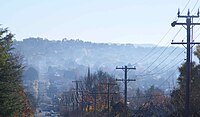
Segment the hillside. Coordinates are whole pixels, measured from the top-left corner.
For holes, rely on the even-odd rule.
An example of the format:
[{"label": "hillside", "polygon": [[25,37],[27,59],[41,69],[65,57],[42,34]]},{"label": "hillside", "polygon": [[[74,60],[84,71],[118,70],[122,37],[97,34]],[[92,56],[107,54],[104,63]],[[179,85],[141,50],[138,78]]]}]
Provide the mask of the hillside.
[{"label": "hillside", "polygon": [[[50,41],[46,39],[36,38],[30,38],[22,41],[15,41],[16,49],[20,51],[25,58],[28,65],[34,66],[43,71],[41,72],[46,72],[49,66],[53,66],[58,67],[62,69],[72,69],[82,65],[87,67],[87,66],[98,69],[104,67],[113,69],[117,66],[120,66],[130,64],[138,66],[138,64],[144,66],[149,64],[153,62],[167,47],[157,47],[155,50],[154,46],[148,46],[146,47],[142,45],[126,44],[114,44],[98,43],[84,42],[80,40],[68,40],[64,39],[61,41]],[[162,65],[162,66],[173,60],[176,55],[183,51],[183,48],[177,48],[175,52],[171,53],[175,47],[172,46],[167,48],[162,57],[165,57],[171,54],[168,58]],[[154,47],[153,56],[150,56],[142,61],[135,63],[139,60],[152,50]],[[157,63],[162,62],[161,56],[156,62]],[[184,54],[178,57],[183,59]]]},{"label": "hillside", "polygon": [[[14,41],[15,47],[24,57],[24,61],[27,67],[31,66],[35,68],[39,73],[39,79],[43,80],[44,74],[48,75],[51,74],[55,76],[67,76],[66,81],[80,78],[80,76],[86,75],[89,66],[92,72],[100,69],[108,72],[119,77],[123,77],[123,72],[115,69],[116,66],[122,66],[127,65],[132,66],[136,66],[137,70],[129,73],[130,77],[134,77],[138,75],[138,81],[136,86],[140,87],[146,84],[146,86],[150,86],[155,83],[155,85],[164,79],[168,78],[172,72],[176,70],[183,60],[185,55],[183,54],[184,48],[176,47],[172,46],[166,47],[162,47],[151,45],[145,45],[123,44],[116,44],[98,43],[86,42],[79,40],[70,40],[64,39],[61,41],[51,41],[46,39],[38,38],[29,38],[22,41]],[[169,81],[171,83],[176,76],[177,72],[173,76]],[[57,80],[56,78],[51,80]],[[158,74],[153,74],[158,72]]]}]

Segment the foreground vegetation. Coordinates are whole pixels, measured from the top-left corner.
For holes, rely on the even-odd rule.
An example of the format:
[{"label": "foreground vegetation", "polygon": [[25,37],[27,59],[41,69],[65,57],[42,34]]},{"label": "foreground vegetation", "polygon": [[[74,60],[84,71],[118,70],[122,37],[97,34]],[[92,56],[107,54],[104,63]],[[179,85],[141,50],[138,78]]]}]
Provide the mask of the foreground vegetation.
[{"label": "foreground vegetation", "polygon": [[24,91],[21,78],[22,78],[23,67],[21,59],[22,59],[21,56],[14,51],[14,48],[12,48],[13,34],[12,34],[5,28],[0,28],[0,117],[6,117],[19,116],[23,117],[28,116],[33,116],[33,112],[30,104]]}]

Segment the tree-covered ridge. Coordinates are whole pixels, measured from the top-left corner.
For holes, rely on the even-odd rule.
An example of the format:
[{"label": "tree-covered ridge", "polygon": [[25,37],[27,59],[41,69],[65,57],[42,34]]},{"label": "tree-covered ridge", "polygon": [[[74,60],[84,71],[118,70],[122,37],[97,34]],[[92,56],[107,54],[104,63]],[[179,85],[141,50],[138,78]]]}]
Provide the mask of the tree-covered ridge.
[{"label": "tree-covered ridge", "polygon": [[14,53],[14,48],[12,47],[13,39],[13,34],[11,34],[8,30],[4,28],[0,28],[0,106],[0,116],[4,116],[2,117],[9,116],[25,116],[29,115],[29,116],[33,115],[33,112],[30,105],[23,88],[21,79],[23,70],[24,67],[23,67],[21,59],[21,56],[15,52]]},{"label": "tree-covered ridge", "polygon": [[[46,70],[48,69],[47,65],[55,66],[59,66],[65,69],[67,65],[69,69],[75,66],[83,65],[86,66],[90,65],[91,68],[95,68],[109,66],[113,66],[113,67],[126,64],[129,63],[133,64],[134,63],[143,57],[154,47],[150,46],[140,46],[136,44],[117,44],[99,43],[85,42],[81,40],[72,40],[63,39],[62,41],[58,40],[58,41],[39,38],[27,38],[29,39],[25,39],[22,41],[15,41],[14,43],[17,50],[21,51],[24,56],[27,60],[28,63],[33,65],[40,64],[40,60],[42,64],[41,66]],[[158,55],[162,53],[160,50],[164,50],[167,47],[159,47],[154,50],[155,52],[160,51],[150,57],[152,58],[144,61],[141,61],[136,64],[143,65],[148,64],[155,60]],[[174,52],[174,56],[173,55],[168,58],[165,62],[167,63],[173,60],[175,56],[183,50],[183,48],[176,48],[178,49]],[[165,54],[169,55],[175,47],[168,47],[168,48]],[[162,59],[159,59],[158,62],[162,62]]]}]

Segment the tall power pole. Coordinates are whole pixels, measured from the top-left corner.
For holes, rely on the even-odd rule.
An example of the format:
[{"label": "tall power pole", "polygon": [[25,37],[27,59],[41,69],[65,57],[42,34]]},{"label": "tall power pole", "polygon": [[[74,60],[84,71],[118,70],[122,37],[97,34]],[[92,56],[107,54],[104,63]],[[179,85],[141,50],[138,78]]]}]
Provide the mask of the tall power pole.
[{"label": "tall power pole", "polygon": [[[137,81],[134,79],[127,79],[127,74],[128,70],[134,69],[134,70],[137,68],[133,67],[135,68],[130,67],[130,68],[126,66],[124,67],[120,67],[122,68],[116,67],[116,69],[122,69],[123,70],[125,74],[124,79],[116,79],[116,81],[124,81],[124,87],[125,85],[124,92],[124,100],[125,108],[127,108],[127,86],[128,81]],[[125,111],[125,117],[127,117],[127,109]]]},{"label": "tall power pole", "polygon": [[173,42],[170,44],[185,44],[187,45],[186,50],[187,48],[187,52],[186,69],[186,80],[185,85],[186,83],[185,88],[185,117],[189,117],[190,115],[190,80],[191,72],[190,74],[191,68],[191,54],[190,52],[191,48],[191,44],[200,44],[200,43],[192,42],[191,43],[190,37],[191,35],[190,34],[191,28],[195,25],[200,25],[200,23],[194,23],[190,21],[192,20],[193,22],[193,18],[199,18],[199,10],[196,16],[192,15],[190,15],[190,11],[188,9],[188,14],[186,15],[180,15],[180,11],[178,11],[178,18],[186,18],[186,23],[177,23],[177,21],[174,21],[171,25],[173,28],[175,25],[179,25],[186,26],[187,34],[187,42]]}]

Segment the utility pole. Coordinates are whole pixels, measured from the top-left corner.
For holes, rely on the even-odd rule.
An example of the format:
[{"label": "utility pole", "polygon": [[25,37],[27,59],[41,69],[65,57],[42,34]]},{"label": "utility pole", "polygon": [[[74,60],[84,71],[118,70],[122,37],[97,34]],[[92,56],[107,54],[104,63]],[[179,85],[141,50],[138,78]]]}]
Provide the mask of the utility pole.
[{"label": "utility pole", "polygon": [[[84,92],[87,92],[82,90],[76,90],[80,88],[78,87],[79,85],[78,85],[78,82],[81,82],[81,81],[74,81],[75,83],[77,83],[76,87],[77,89],[74,90],[74,92],[76,92],[76,95],[77,95],[77,92],[80,92],[81,94],[80,94],[81,95],[81,115],[83,117],[83,114],[85,110],[85,108],[84,108],[84,96],[85,96]],[[77,103],[80,103],[78,100],[78,99],[76,99]],[[75,104],[73,103],[73,105]],[[74,108],[73,111],[74,111]],[[78,114],[78,111],[77,114]],[[78,95],[79,95],[79,94]],[[77,97],[76,97],[77,98]]]},{"label": "utility pole", "polygon": [[[76,90],[75,88],[76,96],[76,107],[78,112],[78,110],[78,103],[79,91],[79,83],[83,81],[81,81],[75,80],[77,81],[73,81],[71,82],[76,83]],[[79,113],[77,112],[77,114]]]},{"label": "utility pole", "polygon": [[[96,117],[96,100],[97,94],[101,94],[102,93],[97,93],[97,90],[95,88],[94,92],[89,93],[90,95],[94,95],[94,108],[93,113],[94,111],[94,116],[92,117]],[[88,108],[88,110],[89,110],[89,109]]]},{"label": "utility pole", "polygon": [[116,69],[122,69],[123,70],[125,74],[124,79],[116,79],[116,81],[124,81],[124,87],[125,85],[124,92],[124,97],[125,111],[125,117],[127,117],[127,85],[128,81],[137,81],[134,79],[127,79],[127,74],[128,70],[130,70],[134,69],[134,70],[137,68],[133,67],[135,68],[130,67],[130,68],[126,66],[124,67],[120,67],[122,68],[116,67]]},{"label": "utility pole", "polygon": [[[95,90],[96,91],[89,94],[94,95],[94,117],[96,117],[96,102],[97,94],[105,94],[109,95],[108,98],[110,95],[111,94],[115,94],[117,93],[112,93],[108,92],[110,93],[106,92],[98,92]],[[109,100],[107,101],[109,102]],[[108,116],[109,117],[109,113]],[[110,103],[108,103],[108,104],[109,104]]]},{"label": "utility pole", "polygon": [[74,99],[74,95],[72,95],[73,99],[73,113],[75,109],[75,106],[74,101],[75,103]]},{"label": "utility pole", "polygon": [[96,92],[98,91],[96,89],[94,90],[96,91],[89,94],[94,95],[94,117],[96,117],[96,100],[97,94],[101,94]]},{"label": "utility pole", "polygon": [[96,100],[97,94],[97,90],[95,88],[94,99],[95,97],[94,102],[94,117],[96,117]]},{"label": "utility pole", "polygon": [[82,117],[83,117],[84,107],[84,98],[85,94],[84,96],[84,91],[79,91],[77,92],[81,92],[81,107],[82,105],[81,109],[81,113]]},{"label": "utility pole", "polygon": [[177,21],[175,21],[170,25],[173,27],[176,25],[181,25],[185,28],[184,26],[186,25],[187,35],[187,42],[173,42],[170,44],[185,44],[187,45],[186,50],[187,48],[187,52],[186,69],[186,80],[185,85],[186,83],[185,88],[185,117],[190,117],[190,80],[191,72],[190,74],[191,70],[191,57],[190,53],[191,48],[191,44],[200,44],[198,41],[198,43],[196,42],[191,42],[190,37],[191,35],[190,34],[191,28],[195,25],[200,25],[200,23],[194,23],[190,21],[192,20],[193,22],[193,18],[199,18],[199,10],[197,14],[197,15],[193,16],[195,15],[190,15],[190,13],[189,9],[187,15],[180,15],[180,11],[178,9],[178,18],[186,18],[186,23],[177,23]]},{"label": "utility pole", "polygon": [[110,94],[117,94],[115,93],[110,93],[110,86],[113,85],[118,85],[115,83],[111,83],[107,82],[109,83],[101,83],[107,85],[107,94],[106,92],[107,96],[107,100],[108,112],[108,117],[110,117]]}]

